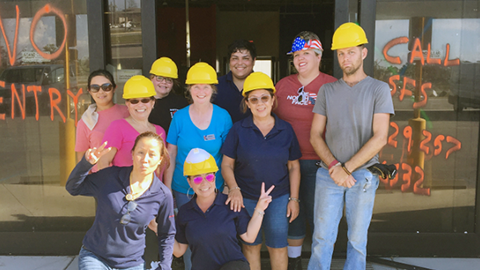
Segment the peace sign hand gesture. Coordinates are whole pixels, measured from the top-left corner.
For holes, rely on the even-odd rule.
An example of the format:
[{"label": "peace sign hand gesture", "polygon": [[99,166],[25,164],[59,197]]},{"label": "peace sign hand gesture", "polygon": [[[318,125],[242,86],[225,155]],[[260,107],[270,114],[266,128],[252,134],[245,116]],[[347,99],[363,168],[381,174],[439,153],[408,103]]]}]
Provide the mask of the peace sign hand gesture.
[{"label": "peace sign hand gesture", "polygon": [[265,184],[266,183],[262,182],[261,190],[261,194],[258,201],[256,208],[263,211],[267,208],[269,204],[272,200],[272,196],[270,196],[271,191],[273,190],[275,186],[273,184],[266,192],[265,189]]},{"label": "peace sign hand gesture", "polygon": [[108,153],[111,149],[111,147],[105,149],[105,147],[107,144],[107,142],[104,142],[98,149],[95,147],[92,148],[87,150],[85,153],[85,159],[90,163],[93,165],[95,165],[101,157]]}]

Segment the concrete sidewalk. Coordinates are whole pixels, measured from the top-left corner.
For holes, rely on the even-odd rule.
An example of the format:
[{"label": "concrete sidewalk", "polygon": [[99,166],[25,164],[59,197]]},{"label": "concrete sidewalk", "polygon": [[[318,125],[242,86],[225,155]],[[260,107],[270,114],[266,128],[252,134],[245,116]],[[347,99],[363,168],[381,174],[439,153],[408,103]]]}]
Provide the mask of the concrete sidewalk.
[{"label": "concrete sidewalk", "polygon": [[[471,270],[480,269],[480,259],[474,258],[403,258],[398,257],[394,258],[380,258],[384,260],[398,264],[389,266],[375,262],[368,262],[367,270],[382,270],[405,269],[424,269],[447,270]],[[0,270],[78,270],[78,265],[77,256],[0,256]],[[343,269],[344,259],[333,259],[331,270],[338,270]],[[268,265],[268,259],[262,259],[262,269],[270,269],[270,267],[264,267]],[[303,262],[305,270],[308,263],[306,259]]]}]

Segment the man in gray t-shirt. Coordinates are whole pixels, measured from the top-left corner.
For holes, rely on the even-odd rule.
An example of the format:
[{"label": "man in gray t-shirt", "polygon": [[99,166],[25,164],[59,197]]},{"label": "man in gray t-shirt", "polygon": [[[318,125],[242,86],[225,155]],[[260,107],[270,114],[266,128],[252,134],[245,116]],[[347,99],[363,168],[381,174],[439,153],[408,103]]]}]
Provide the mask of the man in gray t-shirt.
[{"label": "man in gray t-shirt", "polygon": [[[333,37],[332,50],[337,50],[338,61],[343,73],[343,78],[333,83],[323,85],[319,90],[315,106],[310,140],[316,152],[322,160],[322,167],[317,170],[314,230],[311,259],[308,266],[308,270],[330,269],[333,248],[337,237],[338,227],[345,205],[348,233],[347,258],[344,269],[366,269],[366,251],[368,228],[371,220],[376,190],[379,183],[378,176],[372,174],[366,168],[378,162],[378,153],[387,142],[390,115],[395,114],[388,84],[374,79],[366,75],[363,69],[363,60],[368,55],[364,44],[368,43],[364,30],[354,23],[345,23],[336,30]],[[326,129],[325,140],[321,136]]]}]

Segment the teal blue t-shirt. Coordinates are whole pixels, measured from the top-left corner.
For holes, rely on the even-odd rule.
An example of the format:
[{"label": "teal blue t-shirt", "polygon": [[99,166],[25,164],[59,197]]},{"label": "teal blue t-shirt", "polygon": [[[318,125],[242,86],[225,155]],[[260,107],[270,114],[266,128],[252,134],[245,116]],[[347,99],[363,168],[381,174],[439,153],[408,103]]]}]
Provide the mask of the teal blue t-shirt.
[{"label": "teal blue t-shirt", "polygon": [[[183,167],[186,157],[191,149],[195,148],[199,148],[203,149],[212,155],[215,159],[218,167],[220,168],[223,156],[220,151],[223,143],[232,125],[231,117],[227,111],[213,104],[213,108],[212,118],[208,128],[204,130],[197,128],[193,123],[190,117],[189,112],[190,105],[175,113],[170,126],[167,138],[167,142],[177,146],[177,153],[175,163],[175,168],[172,181],[172,190],[186,194],[193,194],[187,181],[187,179],[183,174]],[[216,175],[216,188],[222,191],[224,182],[221,171],[219,170]]]}]

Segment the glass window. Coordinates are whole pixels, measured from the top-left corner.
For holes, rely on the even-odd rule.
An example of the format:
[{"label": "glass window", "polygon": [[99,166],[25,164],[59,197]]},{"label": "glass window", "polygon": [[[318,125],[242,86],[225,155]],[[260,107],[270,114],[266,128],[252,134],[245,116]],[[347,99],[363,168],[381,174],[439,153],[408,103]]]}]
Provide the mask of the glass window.
[{"label": "glass window", "polygon": [[122,98],[124,84],[132,75],[141,75],[143,62],[142,47],[142,32],[140,0],[108,0],[108,5],[106,13],[108,20],[110,35],[110,50],[107,69],[112,73],[118,86],[115,95],[115,99],[116,103],[125,103]]},{"label": "glass window", "polygon": [[382,179],[377,195],[371,230],[379,232],[421,232],[472,233],[474,229],[477,175],[480,104],[479,63],[480,48],[476,45],[480,40],[480,21],[477,10],[477,1],[420,1],[394,1],[378,0],[377,4],[374,76],[390,85],[396,114],[391,120],[388,144],[380,153],[381,161],[397,165],[398,173],[396,179]]},{"label": "glass window", "polygon": [[274,74],[272,72],[272,59],[258,59],[255,61],[254,70],[257,72],[262,72],[270,76],[271,77],[273,77]]},{"label": "glass window", "polygon": [[[76,163],[74,149],[76,123],[90,99],[86,93],[86,83],[89,72],[88,30],[85,0],[65,1],[56,0],[45,1],[0,1],[1,28],[0,41],[0,136],[1,140],[0,153],[0,186],[3,196],[0,196],[0,232],[45,232],[86,231],[92,224],[95,208],[94,200],[87,197],[73,197],[66,192],[64,185],[71,170]],[[65,70],[69,66],[71,76],[66,81]],[[78,97],[78,101],[73,99],[72,95]]]}]

